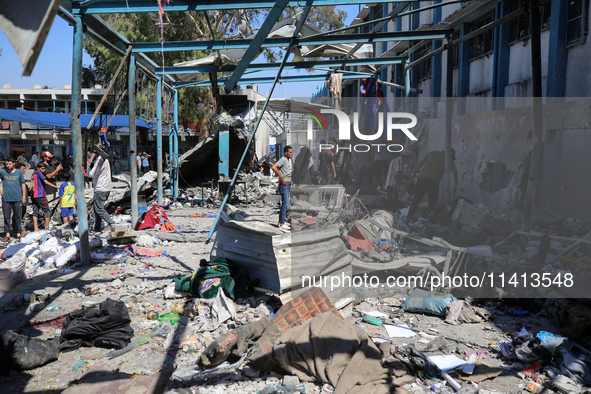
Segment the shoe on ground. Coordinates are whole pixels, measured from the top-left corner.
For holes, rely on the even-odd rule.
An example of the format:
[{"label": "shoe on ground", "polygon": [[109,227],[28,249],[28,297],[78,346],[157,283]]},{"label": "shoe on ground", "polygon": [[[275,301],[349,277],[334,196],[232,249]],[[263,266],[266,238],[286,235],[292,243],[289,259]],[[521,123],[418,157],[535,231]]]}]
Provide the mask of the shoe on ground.
[{"label": "shoe on ground", "polygon": [[10,236],[6,236],[2,238],[2,242],[6,242],[10,241]]},{"label": "shoe on ground", "polygon": [[289,230],[290,228],[289,224],[287,223],[282,223],[284,224],[280,224],[279,223],[278,228],[284,230]]}]

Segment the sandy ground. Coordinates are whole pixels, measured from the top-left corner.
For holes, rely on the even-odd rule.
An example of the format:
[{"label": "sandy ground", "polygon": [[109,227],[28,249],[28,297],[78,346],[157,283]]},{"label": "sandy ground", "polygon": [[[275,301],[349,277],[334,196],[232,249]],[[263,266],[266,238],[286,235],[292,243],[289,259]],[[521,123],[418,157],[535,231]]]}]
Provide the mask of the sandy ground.
[{"label": "sandy ground", "polygon": [[[199,243],[162,242],[147,248],[153,251],[166,250],[167,257],[126,257],[120,260],[85,265],[73,264],[53,271],[39,272],[0,299],[0,333],[11,329],[36,338],[58,340],[63,316],[74,310],[95,305],[108,298],[124,301],[128,304],[136,339],[147,335],[151,337],[150,341],[117,358],[108,358],[109,349],[88,347],[60,354],[58,361],[30,371],[18,372],[11,371],[7,376],[0,376],[0,393],[37,393],[54,390],[60,392],[81,377],[83,373],[94,365],[103,363],[120,372],[125,379],[139,375],[150,375],[174,365],[178,371],[194,367],[202,350],[214,339],[237,324],[266,316],[258,307],[261,303],[279,308],[278,300],[262,293],[245,300],[238,300],[240,322],[225,323],[213,332],[199,332],[192,321],[165,328],[156,321],[148,320],[146,316],[151,311],[165,312],[182,303],[183,299],[167,300],[163,298],[164,288],[176,277],[190,274],[198,267],[200,259],[209,257],[211,244]],[[544,330],[559,333],[548,314],[542,310],[534,310],[528,316],[519,318],[504,314],[493,300],[483,305],[492,312],[491,322],[454,326],[444,325],[443,318],[413,313],[396,314],[399,323],[406,322],[415,332],[441,336],[445,339],[451,352],[462,358],[467,351],[487,350],[486,362],[505,369],[499,377],[479,383],[480,390],[503,393],[523,393],[526,382],[493,346],[500,340],[509,340],[507,334],[513,332],[517,325],[531,324],[535,331]],[[275,373],[254,371],[249,367],[242,366],[236,371],[213,376],[208,381],[197,384],[180,383],[172,380],[167,388],[171,392],[228,393],[254,393],[282,383],[283,376]],[[407,289],[384,289],[380,290],[377,298],[366,299],[362,289],[358,289],[357,306],[350,305],[341,312],[351,324],[360,322],[360,311],[370,309],[390,313],[400,311],[398,306],[382,302],[384,298],[393,297],[400,302],[406,295]],[[168,215],[171,222],[206,237],[213,223],[213,218],[190,218],[191,214],[216,214],[216,209],[193,207],[170,210]],[[271,204],[241,209],[275,225],[277,211]],[[163,347],[167,330],[185,330],[187,334],[179,349],[167,349]],[[47,303],[29,304],[13,301],[20,295],[35,291],[47,292],[52,296]],[[306,383],[305,390],[309,393],[332,392],[330,385]],[[412,338],[393,338],[395,344],[414,343],[422,337],[418,335]],[[411,392],[424,392],[421,387],[416,384],[404,386]],[[376,333],[376,326],[360,325],[370,333]],[[163,336],[154,336],[155,329],[165,330]],[[81,359],[84,364],[79,368],[74,368]],[[91,294],[86,293],[90,286]]]}]

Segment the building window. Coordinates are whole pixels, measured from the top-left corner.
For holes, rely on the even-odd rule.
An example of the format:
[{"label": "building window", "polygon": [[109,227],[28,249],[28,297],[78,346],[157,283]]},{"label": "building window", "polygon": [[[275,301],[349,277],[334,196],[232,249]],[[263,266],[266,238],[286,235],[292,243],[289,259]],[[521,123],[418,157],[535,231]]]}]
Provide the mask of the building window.
[{"label": "building window", "polygon": [[[469,60],[483,56],[492,52],[494,45],[494,29],[489,29],[469,40]],[[490,12],[490,13],[480,18],[471,24],[470,31],[473,32],[485,26],[494,21],[494,12]]]},{"label": "building window", "polygon": [[[508,34],[508,42],[511,43],[530,37],[531,33],[531,11],[526,11],[526,13],[508,22],[509,29]],[[551,4],[546,4],[544,5],[539,5],[540,21],[541,30],[547,29],[550,25]],[[529,6],[529,0],[520,0],[511,2],[510,12],[513,12],[521,8],[525,8],[527,10]]]},{"label": "building window", "polygon": [[373,7],[373,19],[379,19],[383,17],[383,4],[381,3],[377,4]]},{"label": "building window", "polygon": [[571,0],[568,2],[567,31],[567,45],[574,45],[582,42],[585,38],[588,32],[588,16],[589,0]]},{"label": "building window", "polygon": [[[418,74],[418,79],[423,80],[431,77],[431,59],[424,61],[417,65],[416,69]],[[431,52],[431,44],[426,44],[416,51],[416,59],[419,59],[425,56]]]},{"label": "building window", "polygon": [[38,104],[37,110],[41,112],[53,112],[53,102],[51,101],[39,101]]}]

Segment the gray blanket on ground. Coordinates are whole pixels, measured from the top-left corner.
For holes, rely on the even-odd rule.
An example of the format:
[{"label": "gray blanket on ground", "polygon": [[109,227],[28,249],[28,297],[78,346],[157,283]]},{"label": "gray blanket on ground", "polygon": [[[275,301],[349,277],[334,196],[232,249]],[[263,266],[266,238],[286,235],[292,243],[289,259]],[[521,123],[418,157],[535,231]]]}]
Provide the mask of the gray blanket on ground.
[{"label": "gray blanket on ground", "polygon": [[357,327],[348,324],[331,312],[325,312],[306,321],[302,325],[291,328],[282,335],[273,347],[273,358],[286,372],[296,374],[302,381],[317,381],[328,382],[335,388],[334,394],[354,393],[379,394],[389,392],[392,385],[389,381],[388,370],[382,366],[381,353],[368,335]]}]

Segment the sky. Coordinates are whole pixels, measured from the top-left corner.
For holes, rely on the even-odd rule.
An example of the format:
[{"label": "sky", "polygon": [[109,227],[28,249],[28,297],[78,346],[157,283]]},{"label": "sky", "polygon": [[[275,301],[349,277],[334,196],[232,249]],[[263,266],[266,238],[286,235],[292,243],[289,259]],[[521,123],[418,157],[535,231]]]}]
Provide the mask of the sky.
[{"label": "sky", "polygon": [[[14,88],[32,88],[36,84],[53,88],[63,88],[66,84],[71,85],[72,61],[73,27],[68,25],[64,20],[56,16],[34,69],[30,77],[21,77],[23,69],[16,53],[7,37],[0,30],[0,47],[2,51],[0,55],[0,89],[5,84],[10,84]],[[322,85],[321,81],[314,82],[304,82],[281,84],[277,84],[272,96],[274,98],[310,97],[316,89]],[[358,13],[358,5],[339,7],[347,12],[346,25],[350,23]],[[272,84],[259,84],[259,93],[266,95]],[[84,52],[83,65],[93,65],[93,59]],[[281,75],[298,75],[307,71],[286,70]],[[275,73],[256,73],[261,76],[275,76]],[[264,62],[261,57],[254,62]]]}]

